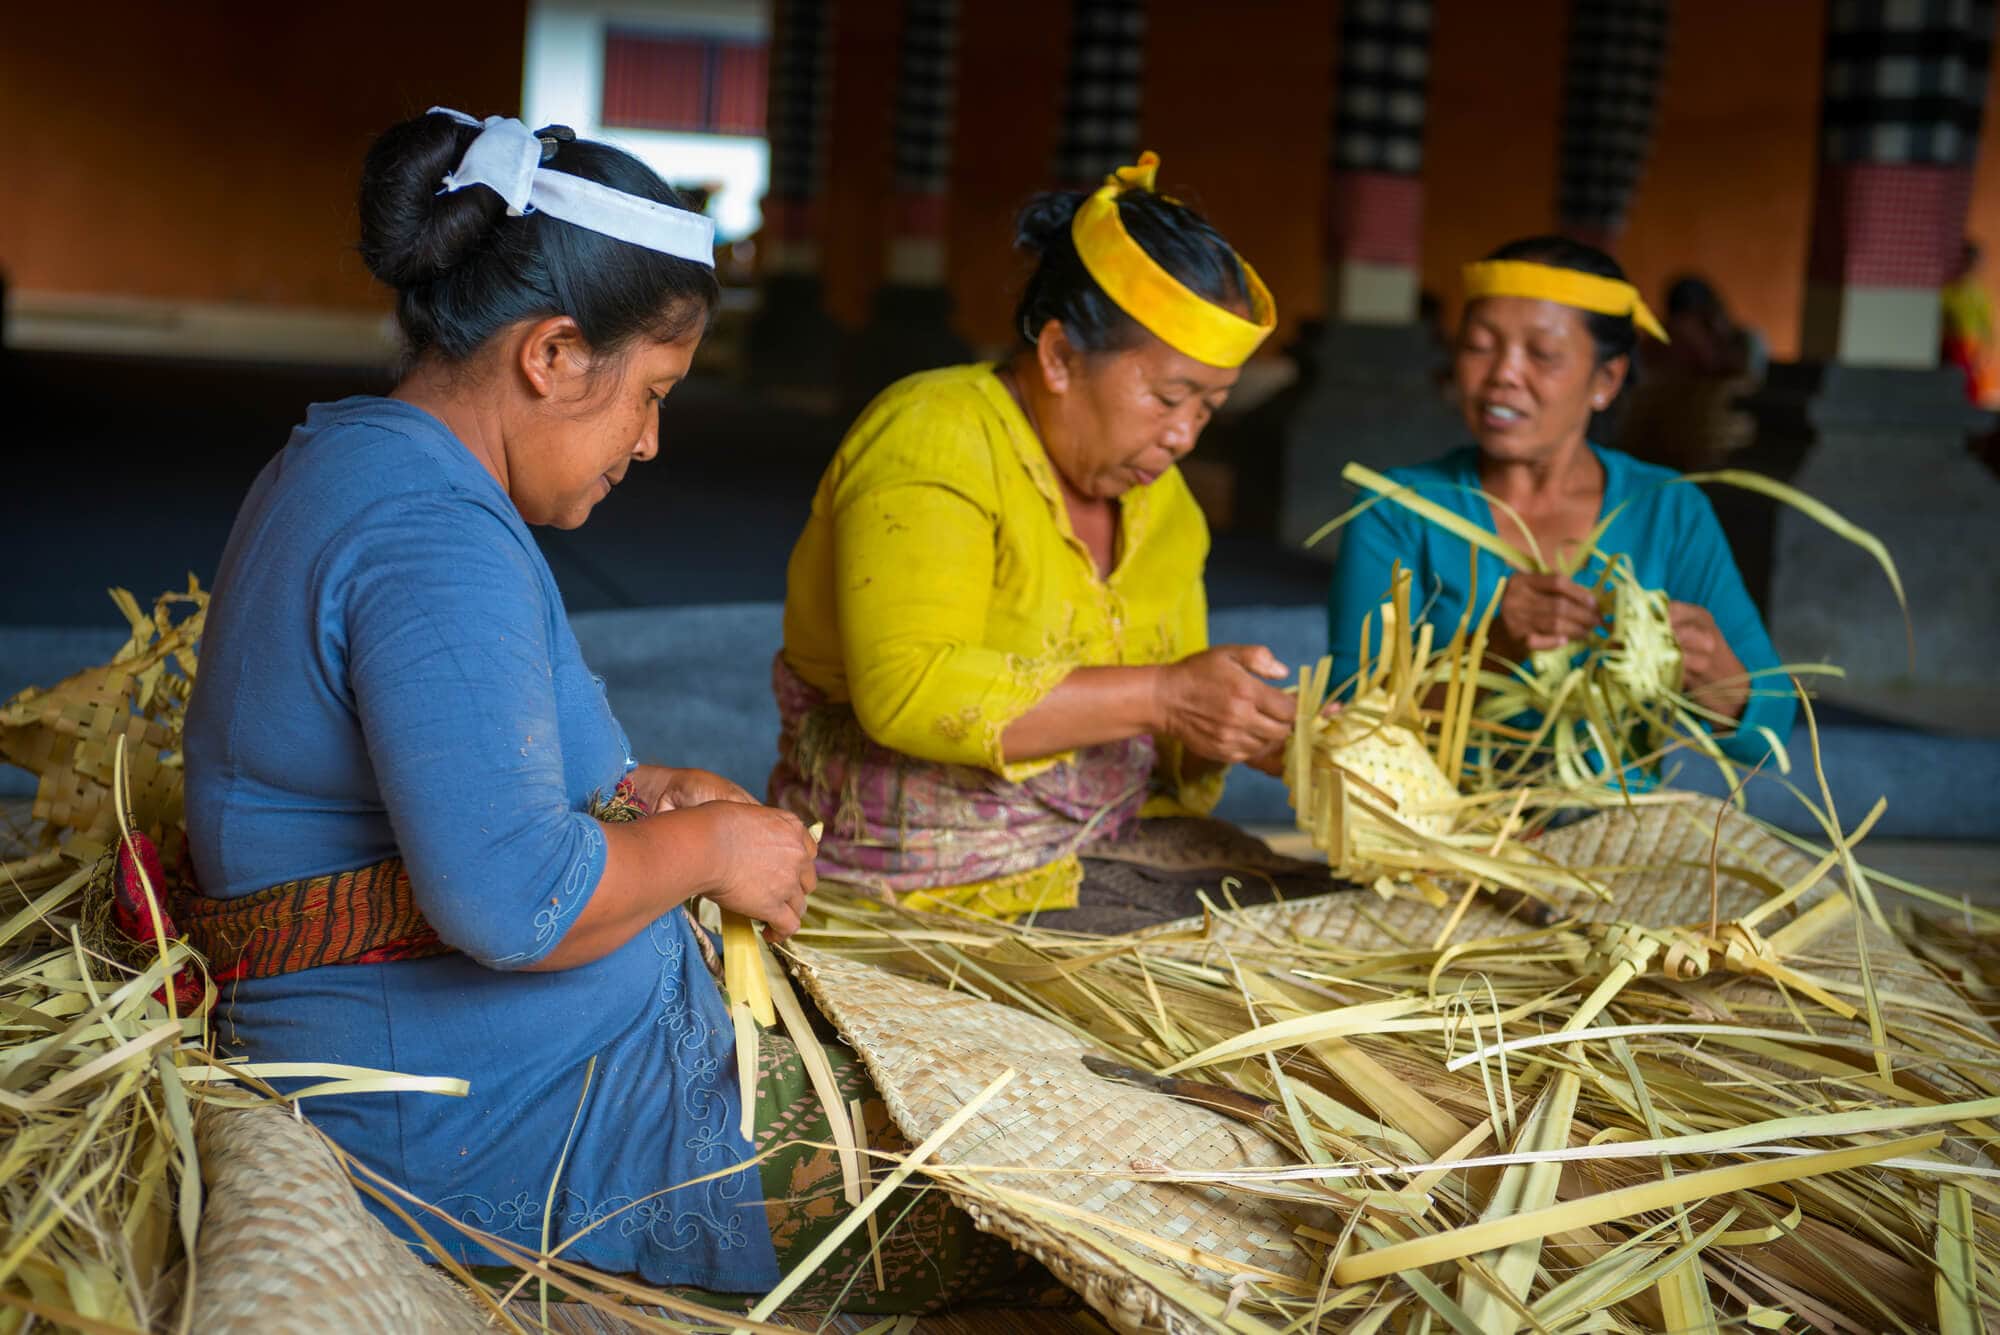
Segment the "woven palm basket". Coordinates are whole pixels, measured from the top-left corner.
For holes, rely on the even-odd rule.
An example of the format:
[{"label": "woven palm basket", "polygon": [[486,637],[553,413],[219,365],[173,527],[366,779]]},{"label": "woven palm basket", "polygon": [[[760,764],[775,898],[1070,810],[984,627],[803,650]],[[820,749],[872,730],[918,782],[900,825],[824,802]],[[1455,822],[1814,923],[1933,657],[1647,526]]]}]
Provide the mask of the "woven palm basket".
[{"label": "woven palm basket", "polygon": [[366,1210],[324,1139],[276,1105],[238,1110],[206,1110],[196,1125],[205,1196],[196,1260],[191,1329],[213,1335],[371,1331],[473,1332],[489,1328],[467,1294],[412,1253]]}]

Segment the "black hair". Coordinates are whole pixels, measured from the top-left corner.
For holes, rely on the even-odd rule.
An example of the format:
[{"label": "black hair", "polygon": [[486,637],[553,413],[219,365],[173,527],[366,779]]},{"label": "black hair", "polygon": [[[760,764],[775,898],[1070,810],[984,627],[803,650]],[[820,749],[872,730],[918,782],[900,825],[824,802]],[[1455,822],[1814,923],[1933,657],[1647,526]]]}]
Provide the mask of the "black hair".
[{"label": "black hair", "polygon": [[[1617,261],[1600,249],[1570,238],[1556,235],[1543,235],[1513,241],[1499,247],[1487,256],[1487,260],[1521,260],[1622,281],[1629,281]],[[1638,340],[1631,315],[1613,315],[1594,312],[1580,312],[1594,344],[1596,365],[1601,366],[1618,356],[1631,357]]]},{"label": "black hair", "polygon": [[1675,278],[1668,286],[1665,298],[1665,312],[1669,315],[1684,314],[1714,319],[1724,313],[1724,306],[1718,292],[1706,279],[1694,274],[1684,274]]},{"label": "black hair", "polygon": [[[464,360],[496,332],[518,321],[566,314],[575,320],[594,354],[614,356],[637,335],[671,342],[706,324],[720,301],[714,271],[697,262],[645,249],[537,212],[509,217],[502,197],[483,185],[441,194],[442,181],[481,130],[444,115],[432,114],[397,124],[379,136],[366,155],[360,186],[360,253],[372,274],[396,291],[396,315],[411,362],[431,355],[450,363]],[[672,207],[684,207],[678,195],[641,161],[609,145],[576,139],[566,126],[540,130],[544,166]]]},{"label": "black hair", "polygon": [[[1144,328],[1107,296],[1082,263],[1071,235],[1072,220],[1088,194],[1050,191],[1033,197],[1021,212],[1016,223],[1015,248],[1039,258],[1016,307],[1015,328],[1031,347],[1048,320],[1059,320],[1071,342],[1090,354],[1134,348],[1146,335]],[[1133,187],[1116,197],[1121,223],[1142,250],[1184,286],[1217,305],[1248,308],[1249,286],[1241,261],[1218,231],[1190,207],[1148,190]]]}]

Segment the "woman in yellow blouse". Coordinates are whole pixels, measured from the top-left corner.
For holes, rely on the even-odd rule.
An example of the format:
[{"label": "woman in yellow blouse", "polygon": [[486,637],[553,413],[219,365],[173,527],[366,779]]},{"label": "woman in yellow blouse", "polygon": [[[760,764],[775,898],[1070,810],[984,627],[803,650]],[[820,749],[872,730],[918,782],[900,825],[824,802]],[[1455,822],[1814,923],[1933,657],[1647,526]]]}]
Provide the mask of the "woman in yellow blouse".
[{"label": "woman in yellow blouse", "polygon": [[[1196,910],[1195,891],[1233,873],[1255,886],[1304,869],[1216,822],[1140,823],[1141,815],[1202,816],[1215,805],[1228,763],[1272,757],[1289,731],[1293,705],[1275,684],[1287,671],[1263,646],[1208,646],[1203,571],[1209,543],[1205,522],[1177,468],[1275,318],[1270,296],[1254,272],[1199,215],[1152,189],[1156,160],[1150,154],[1090,196],[1042,195],[1022,215],[1017,243],[1040,258],[1016,314],[1024,345],[1006,364],[953,367],[912,376],[889,388],[861,414],[825,472],[789,566],[783,649],[773,668],[783,730],[772,802],[826,823],[819,872],[905,897],[1101,931]],[[1306,874],[1310,888],[1326,888],[1324,868]],[[1181,846],[1158,856],[1163,831]]]}]

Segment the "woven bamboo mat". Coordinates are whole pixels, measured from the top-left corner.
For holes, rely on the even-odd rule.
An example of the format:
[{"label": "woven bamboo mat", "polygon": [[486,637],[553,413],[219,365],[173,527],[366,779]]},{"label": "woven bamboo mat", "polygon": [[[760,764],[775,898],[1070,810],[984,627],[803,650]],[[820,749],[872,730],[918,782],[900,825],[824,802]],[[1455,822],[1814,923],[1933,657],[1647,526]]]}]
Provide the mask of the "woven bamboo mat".
[{"label": "woven bamboo mat", "polygon": [[[1721,852],[1715,868],[1721,919],[1737,917],[1812,870],[1811,861],[1733,810],[1706,797],[1668,804],[1614,808],[1544,835],[1533,847],[1553,864],[1593,874],[1610,892],[1605,902],[1577,896],[1562,903],[1563,910],[1587,922],[1628,921],[1654,926],[1707,920],[1710,910],[1710,853],[1719,836]],[[1408,894],[1387,900],[1369,890],[1355,889],[1290,903],[1252,906],[1212,924],[1205,939],[1219,946],[1249,948],[1301,937],[1363,951],[1394,950],[1434,942],[1451,913]],[[1535,924],[1483,895],[1472,903],[1450,939],[1461,942],[1521,933]],[[1194,919],[1153,928],[1146,935],[1185,934],[1202,926]],[[1800,909],[1814,906],[1838,882],[1830,879],[1801,898]]]},{"label": "woven bamboo mat", "polygon": [[[1542,854],[1567,868],[1591,872],[1610,893],[1604,901],[1578,896],[1563,903],[1563,910],[1588,924],[1631,923],[1647,928],[1692,927],[1706,932],[1709,923],[1727,924],[1813,874],[1815,862],[1722,802],[1704,796],[1683,802],[1615,808],[1546,834],[1537,843]],[[1829,917],[1786,954],[1784,963],[1830,986],[1848,1001],[1859,1001],[1864,951],[1883,1004],[1893,1012],[1897,1040],[1914,1049],[1977,1058],[1985,1046],[1963,1041],[1967,1027],[1984,1028],[1949,985],[1891,934],[1855,912]],[[1248,907],[1208,925],[1203,941],[1188,948],[1198,956],[1235,950],[1276,949],[1298,938],[1337,943],[1359,950],[1389,950],[1436,941],[1451,913],[1410,896],[1385,901],[1371,891],[1353,890],[1306,901]],[[1469,908],[1450,940],[1460,943],[1527,932],[1534,925],[1483,896]],[[1720,1015],[1772,990],[1766,981],[1723,974],[1686,985]],[[1837,865],[1820,875],[1792,906],[1760,925],[1759,935],[1766,939],[1847,888]],[[1821,1014],[1813,1022],[1827,1035],[1867,1037],[1867,1022]],[[1156,929],[1159,934],[1193,934],[1204,925],[1192,919]],[[1972,1086],[1961,1086],[1962,1097],[1975,1096]]]},{"label": "woven bamboo mat", "polygon": [[[1185,1170],[1283,1165],[1288,1157],[1262,1133],[1210,1110],[1094,1076],[1078,1060],[1092,1049],[1065,1030],[1017,1009],[955,993],[827,953],[794,946],[801,983],[862,1059],[896,1122],[915,1142],[925,1139],[1007,1068],[1018,1073],[936,1156],[943,1164],[1032,1165],[1027,1171],[991,1175],[987,1182],[1061,1211],[1086,1214],[1198,1249],[1235,1270],[1271,1272],[1309,1287],[1317,1279],[1310,1258],[1291,1241],[1296,1225],[1339,1228],[1331,1212],[1302,1208],[1290,1215],[1265,1202],[1204,1187],[1105,1176],[1170,1163]],[[1207,1328],[1158,1288],[1132,1274],[1113,1232],[1087,1225],[1102,1249],[1069,1230],[1057,1235],[1028,1212],[983,1197],[960,1201],[979,1225],[1035,1257],[1115,1325],[1174,1332]],[[1226,1292],[1233,1276],[1216,1268],[1147,1256],[1211,1290]]]},{"label": "woven bamboo mat", "polygon": [[427,1267],[366,1211],[324,1140],[291,1116],[274,1107],[204,1112],[197,1122],[198,1149],[207,1196],[199,1235],[192,1328],[207,1335],[317,1335],[329,1331],[477,1332],[488,1328],[468,1297],[440,1272]]},{"label": "woven bamboo mat", "polygon": [[[205,1113],[197,1124],[207,1197],[200,1237],[193,1329],[206,1333],[374,1331],[472,1332],[491,1329],[471,1299],[439,1271],[423,1264],[366,1211],[323,1140],[283,1111],[270,1107]],[[1086,1310],[989,1310],[920,1318],[906,1335],[1090,1335],[1108,1329]],[[621,1335],[635,1327],[582,1303],[551,1303],[549,1329],[581,1335]],[[772,1324],[847,1335],[878,1325],[884,1318],[803,1311],[775,1316]],[[671,1318],[664,1310],[639,1309],[654,1317]]]},{"label": "woven bamboo mat", "polygon": [[[914,1141],[924,1139],[1007,1067],[1018,1074],[937,1156],[942,1164],[1023,1166],[988,1179],[1040,1204],[1198,1247],[1222,1265],[1312,1281],[1308,1259],[1289,1242],[1295,1225],[1337,1226],[1329,1219],[1291,1217],[1264,1203],[1183,1184],[1118,1179],[1071,1169],[1125,1170],[1159,1161],[1186,1168],[1281,1164],[1284,1154],[1257,1131],[1205,1109],[1095,1077],[1079,1064],[1083,1042],[1032,1015],[801,947],[801,983],[862,1057],[897,1122]],[[202,1151],[210,1198],[202,1233],[196,1324],[198,1330],[477,1329],[482,1323],[465,1295],[405,1251],[365,1212],[322,1142],[281,1112],[258,1110],[206,1115]],[[1556,861],[1593,868],[1612,893],[1610,903],[1565,906],[1584,921],[1704,926],[1712,909],[1725,922],[1808,877],[1814,864],[1758,827],[1711,803],[1613,811],[1545,836],[1541,846]],[[1434,940],[1448,912],[1413,899],[1384,900],[1367,890],[1257,907],[1208,923],[1176,923],[1190,953],[1278,950],[1302,938],[1374,950]],[[967,1201],[976,1221],[1042,1261],[1116,1326],[1178,1332],[1201,1328],[1194,1315],[1123,1262],[1130,1249],[1113,1229],[1051,1230],[1031,1210],[993,1201]],[[1949,1051],[1966,1026],[1979,1024],[1944,984],[1892,937],[1848,913],[1835,916],[1785,959],[1831,986],[1858,987],[1863,945],[1903,1047]],[[912,1332],[1102,1331],[1096,1317],[1074,1312],[986,1311],[922,1319]],[[1683,985],[1723,1014],[1770,985],[1721,973]],[[1533,926],[1485,901],[1469,908],[1454,939],[1517,934]],[[556,1330],[612,1332],[624,1325],[579,1303],[551,1308]],[[1845,887],[1830,872],[1765,929],[1767,933]],[[796,1314],[787,1323],[802,1329],[863,1331],[881,1320]],[[1228,1289],[1226,1271],[1146,1256],[1215,1292]],[[1866,1033],[1864,1023],[1818,1016],[1828,1033]]]},{"label": "woven bamboo mat", "polygon": [[[1286,1244],[1286,1222],[1257,1202],[1219,1200],[1182,1185],[1107,1181],[1056,1175],[1061,1169],[1121,1166],[1139,1156],[1187,1167],[1275,1163],[1276,1147],[1255,1132],[1200,1108],[1097,1079],[1076,1063],[1085,1045],[1034,1016],[802,949],[804,985],[863,1058],[901,1128],[914,1140],[924,1139],[1006,1066],[1022,1075],[938,1155],[942,1162],[1031,1165],[1038,1170],[990,1178],[1155,1236],[1174,1238],[1235,1261],[1292,1274],[1304,1259]],[[1611,810],[1543,837],[1538,846],[1553,863],[1590,870],[1610,896],[1565,903],[1563,913],[1595,928],[1627,923],[1649,931],[1679,928],[1707,936],[1711,913],[1721,927],[1790,887],[1805,886],[1792,905],[1761,924],[1761,941],[1847,889],[1840,878],[1720,803],[1704,800]],[[1973,1051],[1958,1040],[1977,1021],[1944,983],[1892,936],[1850,910],[1808,918],[1782,959],[1852,1001],[1859,1001],[1863,947],[1896,1041],[1907,1053]],[[1188,919],[1155,931],[1187,938],[1184,945],[1159,944],[1213,960],[1238,952],[1282,959],[1303,938],[1369,952],[1429,947],[1448,926],[1451,911],[1409,896],[1386,900],[1365,889],[1284,904],[1259,905],[1209,922]],[[1195,1328],[1193,1314],[1125,1268],[1111,1248],[1098,1252],[1072,1234],[1055,1239],[1032,1218],[985,1202],[966,1200],[977,1222],[1039,1258],[1115,1324],[1176,1331]],[[1681,989],[1721,1018],[1756,1004],[1768,1015],[1777,990],[1766,979],[1732,974],[1715,951],[1707,977],[1652,983]],[[1533,932],[1536,923],[1483,897],[1469,907],[1449,938],[1459,943]],[[1820,1033],[1867,1037],[1866,1019],[1842,1020],[1815,1008],[1812,1022]],[[1196,1265],[1172,1267],[1214,1292],[1226,1290],[1226,1277]]]}]

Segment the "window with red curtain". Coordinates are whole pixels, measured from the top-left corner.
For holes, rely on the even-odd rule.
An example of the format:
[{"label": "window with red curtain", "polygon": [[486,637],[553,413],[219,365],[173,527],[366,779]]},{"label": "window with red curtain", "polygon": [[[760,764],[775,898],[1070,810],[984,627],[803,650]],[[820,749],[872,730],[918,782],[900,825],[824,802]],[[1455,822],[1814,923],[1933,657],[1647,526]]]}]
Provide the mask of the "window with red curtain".
[{"label": "window with red curtain", "polygon": [[765,131],[766,50],[765,43],[651,31],[612,28],[606,32],[601,122],[608,127],[732,135],[759,136]]}]

